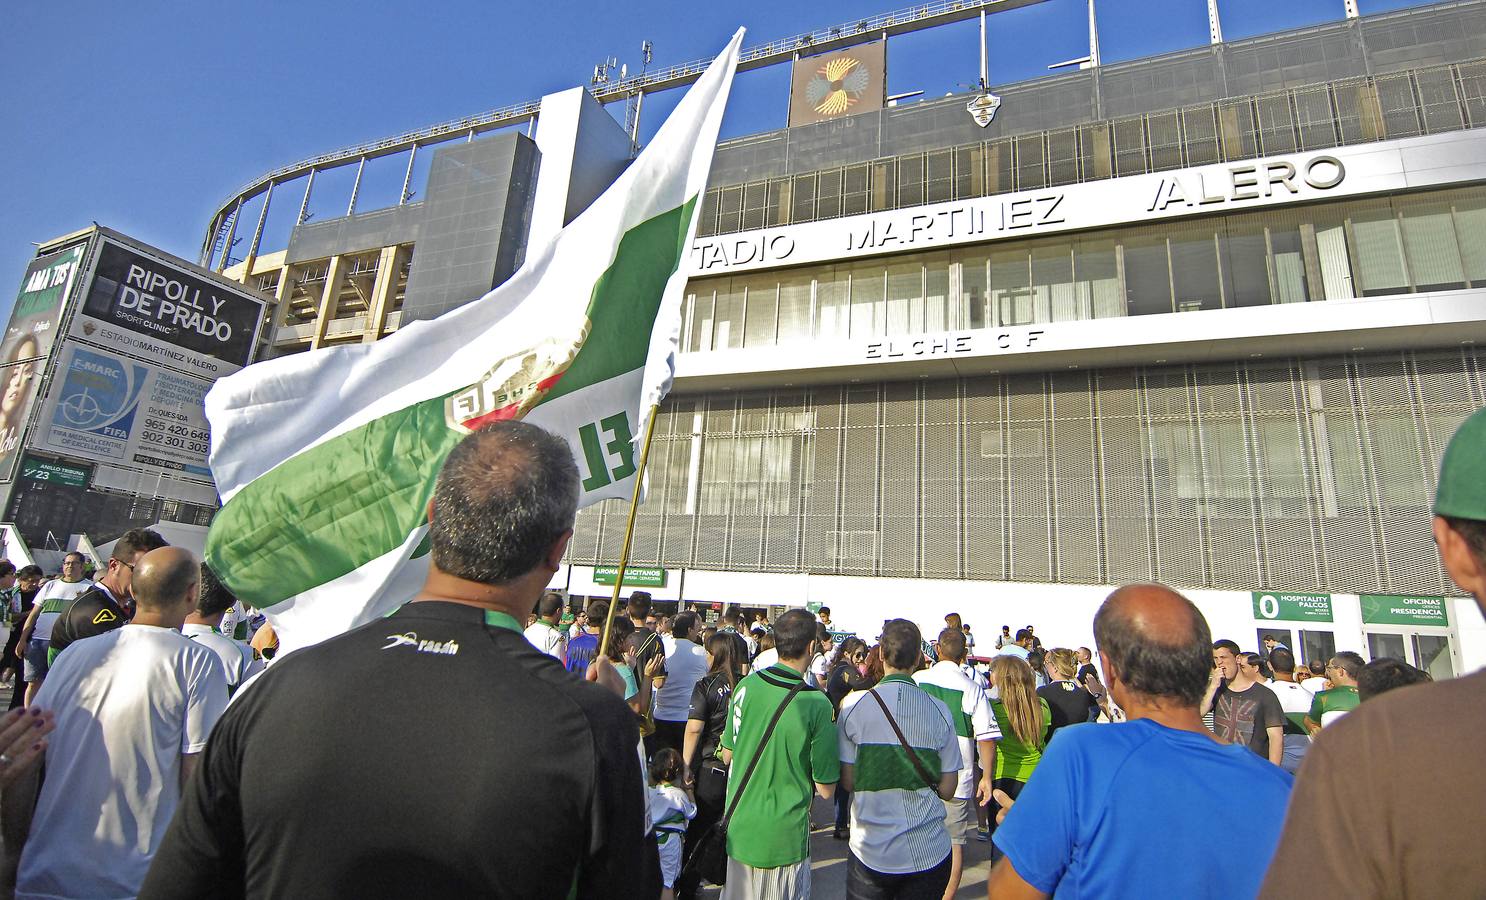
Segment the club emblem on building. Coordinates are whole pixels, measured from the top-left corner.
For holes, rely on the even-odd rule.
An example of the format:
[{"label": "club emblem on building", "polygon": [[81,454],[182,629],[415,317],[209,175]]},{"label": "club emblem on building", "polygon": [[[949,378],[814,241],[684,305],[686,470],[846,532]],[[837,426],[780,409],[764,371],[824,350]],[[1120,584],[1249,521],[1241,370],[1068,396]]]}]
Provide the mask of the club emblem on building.
[{"label": "club emblem on building", "polygon": [[983,128],[988,126],[994,119],[1002,101],[1000,97],[987,91],[978,95],[968,102],[967,109],[977,125]]}]

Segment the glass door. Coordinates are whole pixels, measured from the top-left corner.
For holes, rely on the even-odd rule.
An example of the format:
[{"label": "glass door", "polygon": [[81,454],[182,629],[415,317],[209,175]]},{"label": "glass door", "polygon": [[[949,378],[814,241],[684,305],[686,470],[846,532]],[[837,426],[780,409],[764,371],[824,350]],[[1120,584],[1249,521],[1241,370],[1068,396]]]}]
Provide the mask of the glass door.
[{"label": "glass door", "polygon": [[1438,635],[1414,634],[1411,639],[1415,658],[1412,664],[1429,673],[1435,681],[1453,678],[1456,674],[1448,636]]},{"label": "glass door", "polygon": [[1457,674],[1450,637],[1446,634],[1413,632],[1401,630],[1396,632],[1367,632],[1367,639],[1370,660],[1390,657],[1402,660],[1428,673],[1436,681],[1452,678]]},{"label": "glass door", "polygon": [[1374,660],[1389,657],[1412,663],[1407,654],[1405,635],[1396,633],[1369,633],[1366,635],[1368,644],[1369,659]]}]

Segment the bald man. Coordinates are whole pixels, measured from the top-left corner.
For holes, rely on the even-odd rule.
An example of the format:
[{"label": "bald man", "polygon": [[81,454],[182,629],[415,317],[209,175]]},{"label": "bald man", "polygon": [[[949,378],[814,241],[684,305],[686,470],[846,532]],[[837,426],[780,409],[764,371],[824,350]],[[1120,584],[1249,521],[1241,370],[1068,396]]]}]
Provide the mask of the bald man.
[{"label": "bald man", "polygon": [[46,755],[45,780],[33,809],[11,809],[11,798],[35,797],[34,786],[6,792],[2,814],[6,849],[14,852],[26,838],[16,882],[16,897],[129,897],[137,895],[153,856],[178,805],[182,787],[227,701],[227,677],[216,654],[180,635],[181,624],[196,605],[199,589],[199,562],[183,548],[167,547],[145,553],[134,566],[131,589],[138,608],[130,624],[75,643],[57,659],[34,704],[54,712],[57,724]]},{"label": "bald man", "polygon": [[[1093,620],[1105,683],[1129,721],[1110,725],[1076,725],[1061,730],[992,839],[1003,854],[988,880],[990,898],[1041,898],[1060,890],[1079,896],[1141,895],[1160,897],[1208,896],[1220,887],[1224,895],[1253,896],[1274,853],[1293,777],[1241,746],[1221,743],[1203,725],[1199,710],[1212,667],[1210,630],[1199,610],[1181,594],[1158,584],[1119,588],[1109,596]],[[1236,803],[1242,803],[1248,828],[1226,829],[1215,844],[1211,817]]]}]

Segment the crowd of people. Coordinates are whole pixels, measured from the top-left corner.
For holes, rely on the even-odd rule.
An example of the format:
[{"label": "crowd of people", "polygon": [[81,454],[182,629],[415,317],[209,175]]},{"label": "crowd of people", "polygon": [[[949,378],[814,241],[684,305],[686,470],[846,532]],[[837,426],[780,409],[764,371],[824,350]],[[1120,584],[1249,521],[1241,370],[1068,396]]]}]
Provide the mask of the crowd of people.
[{"label": "crowd of people", "polygon": [[[835,629],[827,609],[745,617],[740,609],[662,615],[647,592],[569,612],[563,595],[547,590],[571,539],[580,478],[564,442],[534,426],[504,421],[465,437],[443,464],[430,509],[431,571],[418,595],[386,618],[274,660],[269,628],[190,553],[145,530],[124,534],[97,578],[86,577],[82,555],[69,555],[56,579],[0,561],[0,583],[11,618],[12,711],[0,720],[0,826],[6,863],[0,883],[16,897],[697,897],[709,881],[733,899],[810,897],[815,799],[834,801],[833,837],[844,842],[846,896],[938,900],[957,895],[971,840],[990,842],[989,896],[1466,896],[1486,885],[1486,864],[1463,848],[1472,828],[1429,829],[1447,811],[1478,822],[1486,781],[1470,752],[1486,725],[1470,714],[1486,689],[1482,673],[1440,684],[1402,661],[1341,652],[1303,667],[1278,635],[1253,650],[1212,634],[1200,610],[1177,590],[1156,584],[1122,586],[1108,596],[1092,622],[1096,648],[1047,646],[1034,629],[1003,627],[984,657],[974,653],[971,629],[953,612],[927,636],[911,618],[888,619],[870,640]],[[1463,424],[1444,457],[1433,525],[1442,563],[1455,582],[1486,605],[1486,410]]]}]

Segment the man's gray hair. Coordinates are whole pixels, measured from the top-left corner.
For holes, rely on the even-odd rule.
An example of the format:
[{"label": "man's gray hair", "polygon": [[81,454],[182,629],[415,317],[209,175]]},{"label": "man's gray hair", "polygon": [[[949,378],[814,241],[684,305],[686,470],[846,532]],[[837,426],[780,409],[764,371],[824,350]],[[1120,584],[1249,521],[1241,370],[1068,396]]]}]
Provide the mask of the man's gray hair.
[{"label": "man's gray hair", "polygon": [[447,458],[436,485],[430,534],[433,564],[449,575],[484,584],[502,584],[531,572],[560,535],[573,527],[579,496],[579,476],[570,447],[564,440],[534,425],[518,421],[500,421],[464,437]]}]

